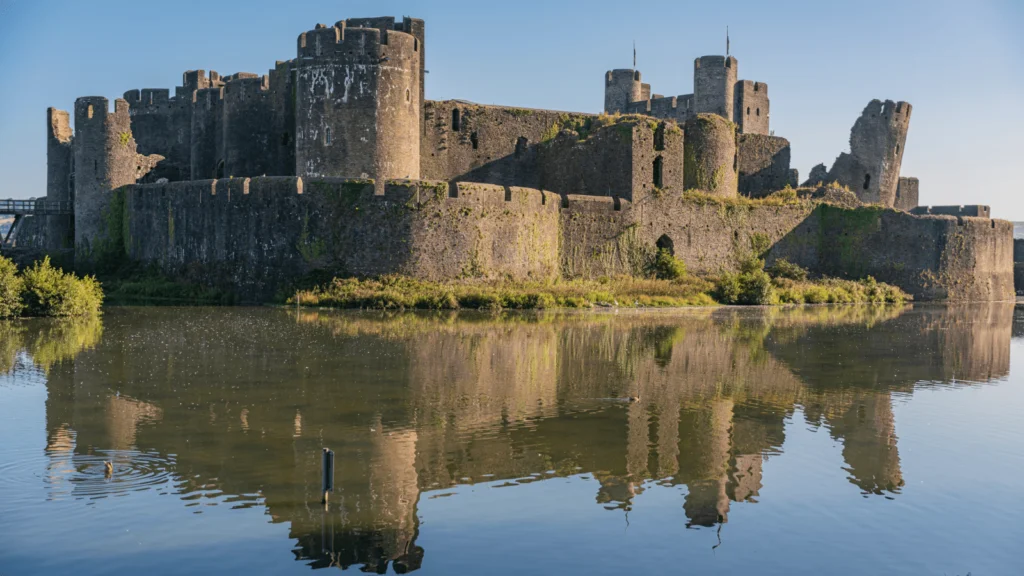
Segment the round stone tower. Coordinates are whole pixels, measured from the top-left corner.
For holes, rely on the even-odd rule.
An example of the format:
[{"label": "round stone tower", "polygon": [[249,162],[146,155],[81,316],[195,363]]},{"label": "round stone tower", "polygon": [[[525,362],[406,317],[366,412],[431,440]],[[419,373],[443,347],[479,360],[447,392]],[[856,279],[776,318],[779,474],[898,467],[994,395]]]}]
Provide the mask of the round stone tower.
[{"label": "round stone tower", "polygon": [[738,193],[736,130],[736,124],[715,114],[699,114],[686,122],[684,130],[684,181],[686,189],[696,189],[721,197],[736,197]]},{"label": "round stone tower", "polygon": [[116,240],[113,236],[120,234],[120,230],[109,230],[108,222],[121,221],[110,217],[112,190],[136,182],[142,168],[138,164],[139,160],[130,126],[129,103],[123,99],[116,99],[114,112],[108,113],[108,100],[103,97],[83,97],[76,100],[74,111],[75,130],[74,143],[74,231],[76,267],[86,267],[108,247],[107,243]]},{"label": "round stone tower", "polygon": [[315,177],[360,177],[376,179],[379,192],[387,178],[419,178],[421,110],[421,40],[412,34],[386,27],[352,26],[353,21],[341,21],[330,27],[322,25],[299,36],[296,66],[296,100],[295,155],[297,175]]},{"label": "round stone tower", "polygon": [[604,111],[609,114],[625,112],[630,103],[643,100],[642,91],[641,72],[631,69],[616,69],[607,72],[605,79],[605,98]]},{"label": "round stone tower", "polygon": [[733,56],[703,56],[694,61],[694,105],[696,113],[704,113],[717,114],[729,120],[733,119],[735,85],[738,77],[738,62]]}]

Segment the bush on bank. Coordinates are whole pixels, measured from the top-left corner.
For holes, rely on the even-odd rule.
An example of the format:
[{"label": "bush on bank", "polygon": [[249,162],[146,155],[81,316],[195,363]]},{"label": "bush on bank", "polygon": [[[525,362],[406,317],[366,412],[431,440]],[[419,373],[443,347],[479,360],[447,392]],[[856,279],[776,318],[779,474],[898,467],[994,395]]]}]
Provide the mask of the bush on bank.
[{"label": "bush on bank", "polygon": [[16,265],[8,259],[0,257],[0,318],[12,318],[20,316],[70,317],[97,314],[103,301],[103,292],[98,281],[92,276],[80,277],[53,267],[48,257],[19,272]]},{"label": "bush on bank", "polygon": [[899,289],[870,278],[860,281],[829,279],[799,281],[783,277],[773,277],[762,268],[706,278],[684,275],[673,280],[624,276],[597,280],[577,280],[542,282],[484,281],[470,280],[448,283],[423,281],[396,275],[367,279],[337,278],[317,288],[298,291],[286,301],[293,305],[372,309],[521,309],[619,307],[670,307],[724,304],[759,305],[833,303],[901,303],[911,298]]}]

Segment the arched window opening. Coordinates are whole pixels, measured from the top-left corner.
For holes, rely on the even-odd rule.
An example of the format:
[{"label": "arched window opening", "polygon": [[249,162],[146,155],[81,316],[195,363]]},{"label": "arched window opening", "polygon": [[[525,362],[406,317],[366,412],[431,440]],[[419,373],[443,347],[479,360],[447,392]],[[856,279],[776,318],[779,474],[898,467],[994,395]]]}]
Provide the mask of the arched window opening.
[{"label": "arched window opening", "polygon": [[330,127],[327,127],[325,130],[324,137],[324,141],[325,145],[330,146],[332,143],[332,131]]},{"label": "arched window opening", "polygon": [[897,144],[895,146],[895,154],[898,156],[900,152],[900,146],[901,145]]},{"label": "arched window opening", "polygon": [[216,179],[220,179],[224,177],[224,161],[220,160],[217,165],[215,169],[214,178]]},{"label": "arched window opening", "polygon": [[93,118],[94,112],[93,105],[89,104],[87,110],[87,116],[89,119]]},{"label": "arched window opening", "polygon": [[659,151],[663,151],[665,148],[665,122],[659,124],[655,131],[654,136],[654,144],[655,150]]},{"label": "arched window opening", "polygon": [[516,158],[520,158],[526,152],[528,144],[528,138],[520,136],[516,141],[515,152],[514,154]]},{"label": "arched window opening", "polygon": [[758,107],[756,110],[756,115],[759,116],[760,116],[760,110]]},{"label": "arched window opening", "polygon": [[666,250],[670,254],[674,256],[674,244],[671,238],[667,235],[660,236],[656,242],[656,247],[659,251],[662,250]]},{"label": "arched window opening", "polygon": [[663,185],[663,158],[659,156],[655,158],[653,165],[653,185],[657,188],[661,188]]},{"label": "arched window opening", "polygon": [[747,107],[746,112],[747,115],[749,116],[751,113],[751,108],[749,107]]},{"label": "arched window opening", "polygon": [[411,94],[410,89],[407,88],[405,92],[405,98],[406,102],[410,102],[411,100]]},{"label": "arched window opening", "polygon": [[870,186],[870,181],[871,177],[870,174],[865,174],[864,180],[863,187],[864,190],[868,190],[869,186]]},{"label": "arched window opening", "polygon": [[472,147],[474,150],[478,149],[478,137],[477,132],[472,132],[471,135],[471,141]]},{"label": "arched window opening", "polygon": [[458,108],[452,109],[452,116],[451,127],[452,131],[460,131],[461,127],[460,112]]}]

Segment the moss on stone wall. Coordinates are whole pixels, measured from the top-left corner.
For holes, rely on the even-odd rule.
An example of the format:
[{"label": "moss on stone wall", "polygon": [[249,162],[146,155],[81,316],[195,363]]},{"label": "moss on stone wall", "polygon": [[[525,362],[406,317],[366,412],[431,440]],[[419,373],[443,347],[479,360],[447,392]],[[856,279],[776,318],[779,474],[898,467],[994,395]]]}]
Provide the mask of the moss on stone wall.
[{"label": "moss on stone wall", "polygon": [[822,251],[822,260],[828,263],[830,269],[849,277],[863,277],[871,270],[867,260],[872,254],[871,250],[867,250],[867,245],[873,235],[881,230],[881,216],[887,209],[875,206],[869,206],[853,209],[848,209],[822,204],[816,209],[820,220],[819,233],[819,246]]}]

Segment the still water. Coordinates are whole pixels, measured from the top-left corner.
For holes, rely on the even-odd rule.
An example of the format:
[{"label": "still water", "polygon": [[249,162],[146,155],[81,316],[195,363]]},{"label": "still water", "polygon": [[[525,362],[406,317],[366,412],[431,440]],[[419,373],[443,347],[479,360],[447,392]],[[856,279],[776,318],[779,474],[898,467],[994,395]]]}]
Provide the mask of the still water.
[{"label": "still water", "polygon": [[[240,308],[111,308],[98,320],[79,322],[32,321],[0,326],[0,574],[287,574],[319,569],[432,574],[1021,574],[1024,536],[1024,449],[1024,339],[1024,312],[1003,304],[952,307],[759,309],[668,312],[395,315]],[[336,490],[326,510],[320,503],[320,450],[326,446],[337,452]]]}]

